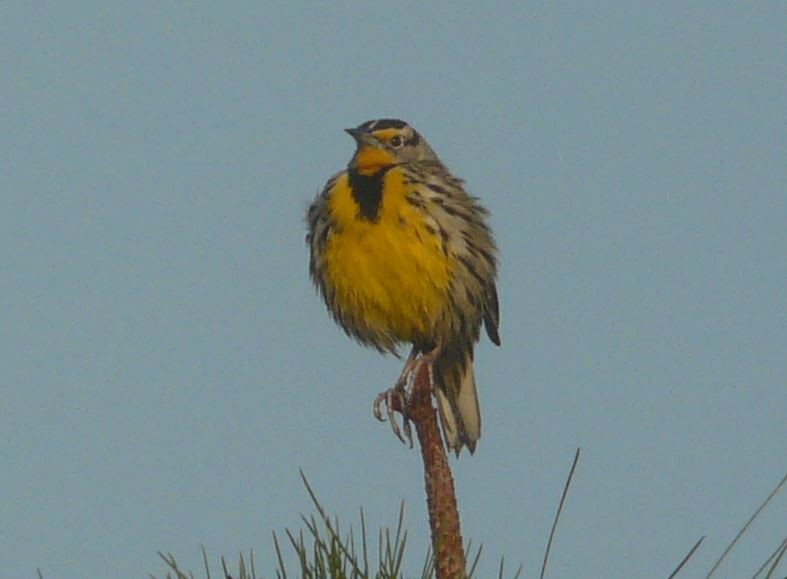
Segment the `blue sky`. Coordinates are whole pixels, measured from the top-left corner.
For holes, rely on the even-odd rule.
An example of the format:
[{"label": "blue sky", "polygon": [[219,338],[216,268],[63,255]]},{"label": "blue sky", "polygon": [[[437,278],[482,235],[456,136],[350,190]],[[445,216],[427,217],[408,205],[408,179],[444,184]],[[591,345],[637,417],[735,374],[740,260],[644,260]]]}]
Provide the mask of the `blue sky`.
[{"label": "blue sky", "polygon": [[[169,551],[198,568],[200,543],[216,556],[254,547],[260,571],[274,569],[270,532],[299,527],[299,513],[311,510],[297,473],[302,467],[329,510],[353,521],[362,505],[372,526],[394,521],[401,498],[407,505],[412,571],[420,564],[428,539],[419,455],[400,445],[371,415],[372,398],[398,375],[401,362],[358,347],[334,326],[308,281],[302,215],[312,197],[352,154],[352,142],[340,129],[384,115],[406,118],[424,134],[444,161],[490,209],[501,253],[502,349],[481,342],[475,359],[485,430],[475,456],[454,462],[464,535],[486,544],[482,576],[490,576],[502,554],[534,576],[575,447],[584,451],[552,554],[552,577],[665,577],[699,536],[708,536],[686,576],[701,576],[787,469],[787,43],[787,7],[783,2],[729,3],[455,3],[4,3],[0,11],[0,576],[80,578],[105,573],[128,578],[164,572],[155,551]],[[718,576],[750,576],[785,536],[787,495],[781,493],[744,538]]]}]

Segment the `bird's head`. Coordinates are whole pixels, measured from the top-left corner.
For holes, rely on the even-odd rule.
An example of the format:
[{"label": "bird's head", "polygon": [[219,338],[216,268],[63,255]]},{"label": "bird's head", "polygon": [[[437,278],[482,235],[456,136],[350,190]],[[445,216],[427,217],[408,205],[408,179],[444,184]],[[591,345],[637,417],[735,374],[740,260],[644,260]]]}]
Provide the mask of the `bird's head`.
[{"label": "bird's head", "polygon": [[357,149],[348,166],[363,174],[372,174],[383,168],[399,164],[426,161],[438,161],[436,155],[420,134],[407,123],[397,119],[379,119],[365,122],[357,127],[345,130],[356,140]]}]

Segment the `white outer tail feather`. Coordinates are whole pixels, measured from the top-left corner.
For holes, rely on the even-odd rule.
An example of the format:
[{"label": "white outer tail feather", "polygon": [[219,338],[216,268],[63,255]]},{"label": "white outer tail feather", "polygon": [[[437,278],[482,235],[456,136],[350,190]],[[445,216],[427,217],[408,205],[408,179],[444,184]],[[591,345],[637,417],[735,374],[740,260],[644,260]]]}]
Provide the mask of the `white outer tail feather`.
[{"label": "white outer tail feather", "polygon": [[474,375],[472,359],[468,359],[461,379],[457,404],[464,429],[464,435],[465,441],[470,448],[471,452],[474,451],[475,445],[481,435],[481,420],[480,411]]},{"label": "white outer tail feather", "polygon": [[449,450],[454,450],[458,454],[466,444],[470,452],[474,452],[476,443],[481,436],[481,418],[473,370],[472,357],[468,355],[459,382],[456,386],[458,393],[455,400],[451,400],[448,393],[452,388],[448,385],[435,384],[434,389],[446,443]]},{"label": "white outer tail feather", "polygon": [[459,441],[456,420],[453,414],[452,406],[447,396],[441,388],[435,388],[434,390],[438,404],[439,413],[441,421],[443,433],[447,445],[449,449],[456,447]]}]

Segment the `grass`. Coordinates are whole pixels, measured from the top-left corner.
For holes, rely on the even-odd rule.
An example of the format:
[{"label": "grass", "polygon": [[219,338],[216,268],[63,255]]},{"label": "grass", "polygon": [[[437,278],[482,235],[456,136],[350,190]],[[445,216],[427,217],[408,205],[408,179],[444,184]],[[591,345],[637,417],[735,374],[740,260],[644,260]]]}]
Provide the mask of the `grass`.
[{"label": "grass", "polygon": [[[364,513],[361,508],[357,532],[352,526],[343,528],[338,517],[328,515],[305,476],[301,471],[303,483],[317,512],[309,516],[301,516],[303,527],[296,532],[286,529],[282,538],[273,532],[273,540],[276,557],[275,575],[264,575],[281,579],[403,579],[403,563],[408,555],[408,535],[404,524],[406,507],[401,502],[396,525],[380,528],[375,535],[374,546],[370,540]],[[212,575],[206,550],[201,546],[203,571],[200,577],[213,579],[263,579],[256,569],[254,551],[239,554],[237,567],[230,571],[224,557],[220,558],[221,575]],[[711,579],[721,567],[742,536],[787,482],[786,474],[733,538],[705,575],[706,579]],[[539,577],[543,579],[547,576],[547,568],[557,529],[580,456],[578,448],[570,469],[547,542]],[[755,579],[783,579],[785,575],[777,574],[787,554],[787,537],[785,537],[750,578]],[[172,554],[159,552],[159,556],[167,568],[163,576],[148,575],[152,579],[197,579],[193,572],[182,569]],[[684,572],[706,537],[702,537],[691,548],[667,578],[672,579]],[[469,542],[466,548],[469,564],[468,578],[472,579],[476,572],[483,550],[481,544],[476,548]],[[431,550],[427,550],[417,579],[435,579],[435,566]],[[506,577],[506,560],[501,559],[497,574],[499,579]],[[521,564],[513,573],[513,579],[522,578],[523,568]],[[284,550],[290,551],[287,558]],[[39,579],[43,578],[39,570]]]}]

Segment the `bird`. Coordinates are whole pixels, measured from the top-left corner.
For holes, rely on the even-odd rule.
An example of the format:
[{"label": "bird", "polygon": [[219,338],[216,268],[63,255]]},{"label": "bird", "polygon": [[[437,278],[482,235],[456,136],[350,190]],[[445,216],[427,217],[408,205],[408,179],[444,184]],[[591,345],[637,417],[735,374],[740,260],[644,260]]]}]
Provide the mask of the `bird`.
[{"label": "bird", "polygon": [[[385,402],[395,434],[401,439],[391,408],[402,411],[408,396],[414,376],[423,364],[428,364],[431,389],[437,403],[445,443],[458,457],[465,446],[473,454],[481,434],[481,417],[473,368],[474,348],[483,325],[491,342],[500,346],[497,282],[498,251],[488,222],[488,210],[465,190],[464,182],[453,175],[418,131],[401,119],[383,118],[365,122],[345,131],[354,139],[356,149],[346,168],[332,176],[308,208],[306,242],[310,253],[309,274],[331,315],[345,333],[363,345],[398,356],[398,348],[409,343],[411,351],[396,385],[375,399],[375,417],[385,421],[379,406]],[[412,445],[406,415],[405,426]]]}]

